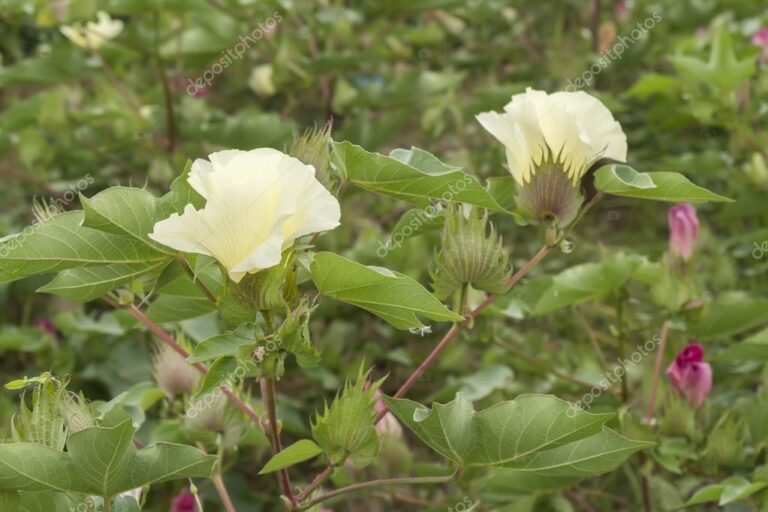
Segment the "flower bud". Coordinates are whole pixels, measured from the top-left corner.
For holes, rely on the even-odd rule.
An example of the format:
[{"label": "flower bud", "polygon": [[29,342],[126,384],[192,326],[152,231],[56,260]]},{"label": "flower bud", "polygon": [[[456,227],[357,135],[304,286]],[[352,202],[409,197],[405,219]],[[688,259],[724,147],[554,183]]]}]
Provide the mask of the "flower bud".
[{"label": "flower bud", "polygon": [[326,452],[332,465],[337,466],[343,464],[348,456],[359,467],[363,467],[374,460],[379,450],[379,439],[374,425],[375,415],[374,406],[376,402],[375,393],[383,380],[371,384],[367,382],[368,373],[364,373],[361,367],[357,380],[353,385],[349,380],[330,406],[326,402],[323,415],[318,415],[312,425],[312,434],[315,440]]},{"label": "flower bud", "polygon": [[337,190],[338,180],[336,175],[332,172],[330,160],[331,159],[330,148],[332,126],[332,122],[328,121],[327,123],[321,126],[315,126],[304,131],[302,135],[294,138],[287,152],[299,160],[308,164],[314,167],[316,171],[316,177],[327,190]]},{"label": "flower bud", "polygon": [[171,512],[198,512],[197,504],[195,498],[189,491],[185,489],[180,493],[173,499],[171,508]]},{"label": "flower bud", "polygon": [[476,289],[492,293],[504,293],[508,287],[506,283],[510,276],[511,271],[508,255],[491,224],[489,229],[488,215],[472,208],[465,217],[462,206],[454,206],[446,210],[441,249],[436,258],[436,268],[431,274],[435,294],[443,300],[457,289],[465,285],[471,285]]},{"label": "flower bud", "polygon": [[247,82],[250,89],[263,98],[268,98],[272,96],[277,92],[273,80],[274,70],[272,64],[265,64],[254,67]]},{"label": "flower bud", "polygon": [[68,433],[66,422],[62,412],[62,406],[68,398],[65,386],[56,380],[45,374],[40,382],[33,389],[31,393],[31,410],[26,403],[26,390],[21,400],[19,413],[12,418],[11,425],[11,432],[14,442],[27,442],[40,444],[63,452]]},{"label": "flower bud", "polygon": [[[403,428],[395,416],[390,412],[386,412],[382,419],[375,426],[377,434],[382,437],[387,436],[391,436],[400,439],[403,435]],[[377,389],[374,394],[374,395],[377,400],[374,407],[374,411],[377,416],[383,411],[388,409],[381,398],[381,392]]]},{"label": "flower bud", "polygon": [[197,388],[200,378],[200,374],[177,352],[169,346],[163,343],[155,343],[153,359],[153,375],[159,387],[170,400],[179,395],[192,392]]},{"label": "flower bud", "polygon": [[684,261],[689,261],[692,257],[699,230],[699,223],[695,208],[692,204],[681,204],[669,209],[668,220],[670,232],[669,241],[669,247],[671,254],[679,257]]},{"label": "flower bud", "polygon": [[678,354],[676,358],[667,369],[666,374],[670,381],[677,391],[681,393],[692,406],[698,408],[703,404],[712,387],[712,374],[710,364],[703,362],[703,347],[698,344],[690,344]]}]

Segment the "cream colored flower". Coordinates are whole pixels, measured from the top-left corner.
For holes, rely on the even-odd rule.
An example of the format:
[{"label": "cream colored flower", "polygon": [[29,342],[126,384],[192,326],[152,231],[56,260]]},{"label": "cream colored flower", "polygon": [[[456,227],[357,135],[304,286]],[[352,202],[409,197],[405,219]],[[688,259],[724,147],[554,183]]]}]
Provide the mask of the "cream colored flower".
[{"label": "cream colored flower", "polygon": [[124,25],[122,21],[118,20],[113,20],[106,12],[100,11],[97,14],[97,22],[89,21],[84,26],[78,23],[70,26],[62,26],[60,29],[61,33],[76,45],[85,48],[93,50],[98,50],[104,43],[116,37],[122,32]]},{"label": "cream colored flower", "polygon": [[277,92],[273,80],[273,66],[270,64],[263,64],[253,68],[248,81],[248,86],[257,94],[262,97],[267,98],[272,96]]},{"label": "cream colored flower", "polygon": [[525,93],[514,95],[502,113],[494,112],[481,113],[476,117],[482,126],[505,146],[509,170],[517,182],[522,185],[529,183],[537,170],[545,164],[551,163],[561,168],[571,182],[576,185],[584,174],[595,161],[601,158],[609,158],[622,162],[626,160],[627,147],[626,138],[620,125],[601,101],[583,91],[547,93],[528,88]]},{"label": "cream colored flower", "polygon": [[231,279],[237,283],[248,273],[254,273],[278,264],[281,259],[281,253],[299,237],[332,229],[339,225],[340,207],[336,198],[325,189],[315,177],[315,168],[274,149],[260,148],[248,151],[228,150],[214,153],[209,156],[210,161],[198,159],[193,163],[188,180],[189,184],[207,200],[205,206],[199,210],[189,203],[181,215],[175,214],[155,224],[150,238],[177,250],[208,255],[217,259],[227,270]]}]

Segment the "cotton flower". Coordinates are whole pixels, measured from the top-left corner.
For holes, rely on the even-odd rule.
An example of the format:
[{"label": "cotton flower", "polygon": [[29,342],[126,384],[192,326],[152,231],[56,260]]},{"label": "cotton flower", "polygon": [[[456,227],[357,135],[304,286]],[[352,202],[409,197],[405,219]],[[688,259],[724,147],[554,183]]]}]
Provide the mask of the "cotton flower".
[{"label": "cotton flower", "polygon": [[247,274],[272,267],[280,262],[282,253],[299,237],[332,229],[339,225],[340,207],[336,198],[327,191],[316,178],[315,168],[272,148],[261,148],[248,151],[229,150],[212,153],[207,160],[198,159],[193,163],[187,182],[206,200],[205,206],[198,210],[191,204],[187,205],[181,215],[175,213],[156,224],[150,238],[174,249],[212,256],[224,266],[233,281],[238,282]]},{"label": "cotton flower", "polygon": [[479,114],[477,118],[481,125],[505,146],[508,168],[518,185],[518,207],[535,221],[555,221],[561,226],[565,226],[575,218],[582,200],[579,189],[580,180],[590,167],[602,157],[622,162],[626,161],[627,143],[622,128],[602,102],[582,91],[548,93],[528,88],[525,93],[514,95],[502,112],[487,112]]},{"label": "cotton flower", "polygon": [[668,213],[669,235],[669,246],[670,252],[686,261],[690,260],[693,254],[699,231],[699,223],[695,208],[692,204],[681,204],[669,209]]},{"label": "cotton flower", "polygon": [[273,66],[270,64],[263,64],[253,68],[248,81],[248,86],[257,94],[262,97],[267,98],[272,96],[277,92],[273,80]]},{"label": "cotton flower", "polygon": [[712,373],[710,364],[703,362],[703,347],[698,344],[690,344],[681,351],[667,369],[666,374],[673,386],[695,407],[701,407],[712,387]]},{"label": "cotton flower", "polygon": [[86,23],[84,27],[80,24],[74,24],[70,26],[62,26],[60,29],[61,33],[76,45],[85,48],[93,50],[97,50],[106,42],[116,37],[122,32],[124,25],[122,21],[118,20],[113,20],[108,14],[103,11],[98,11],[96,22],[90,21]]}]

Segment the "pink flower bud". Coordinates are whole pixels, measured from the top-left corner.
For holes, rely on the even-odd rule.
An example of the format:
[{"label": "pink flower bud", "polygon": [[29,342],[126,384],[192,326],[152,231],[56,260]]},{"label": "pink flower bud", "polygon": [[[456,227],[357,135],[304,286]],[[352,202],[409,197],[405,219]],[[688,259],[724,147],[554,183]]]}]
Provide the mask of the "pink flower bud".
[{"label": "pink flower bud", "polygon": [[762,48],[761,60],[768,60],[768,27],[761,27],[753,36],[751,40],[753,44]]},{"label": "pink flower bud", "polygon": [[56,338],[56,328],[52,320],[48,318],[42,318],[34,321],[34,326],[41,330],[45,332],[52,337]]},{"label": "pink flower bud", "polygon": [[681,257],[684,261],[688,261],[692,256],[697,239],[699,230],[699,223],[696,212],[695,207],[689,204],[681,204],[669,209],[668,216],[668,220],[670,232],[669,243],[671,254]]},{"label": "pink flower bud", "polygon": [[701,345],[694,343],[687,346],[681,351],[667,369],[666,374],[673,386],[695,407],[701,407],[712,387],[712,373],[710,364],[703,362],[703,349]]},{"label": "pink flower bud", "polygon": [[195,498],[189,491],[185,489],[185,490],[175,497],[172,503],[171,512],[197,512],[198,510]]},{"label": "pink flower bud", "polygon": [[[401,425],[395,416],[391,412],[387,412],[381,420],[376,425],[376,430],[379,436],[390,435],[400,439],[404,433]],[[378,399],[374,406],[374,410],[377,416],[381,411],[386,410],[386,405],[381,398],[381,394],[377,389],[374,396]]]}]

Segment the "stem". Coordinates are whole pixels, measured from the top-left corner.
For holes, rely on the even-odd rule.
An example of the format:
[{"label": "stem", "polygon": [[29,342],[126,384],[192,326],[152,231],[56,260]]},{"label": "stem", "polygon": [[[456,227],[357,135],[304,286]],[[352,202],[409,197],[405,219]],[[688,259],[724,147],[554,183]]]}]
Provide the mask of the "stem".
[{"label": "stem", "polygon": [[222,477],[219,472],[211,477],[213,483],[220,497],[226,512],[237,512],[232,502],[225,485]]},{"label": "stem", "polygon": [[[175,146],[176,130],[173,96],[165,69],[165,64],[157,48],[155,48],[153,54],[156,65],[157,71],[163,90],[166,119],[167,141],[167,153],[172,154]],[[155,23],[155,36],[158,32],[159,16],[156,10],[154,19]]]},{"label": "stem", "polygon": [[111,508],[111,496],[103,496],[103,512],[110,512]]},{"label": "stem", "polygon": [[[172,336],[161,328],[142,313],[135,305],[131,305],[128,310],[138,321],[144,325],[162,341],[172,348],[183,357],[186,358],[190,355]],[[231,390],[225,386],[221,386],[222,393],[236,406],[241,410],[258,425],[260,422],[260,417],[253,409],[244,402]],[[196,363],[192,365],[202,374],[206,374],[208,370],[204,364]],[[105,297],[105,301],[113,307],[120,307],[112,300]]]},{"label": "stem", "polygon": [[655,365],[650,397],[648,407],[646,414],[646,423],[650,424],[655,408],[658,387],[664,356],[665,348],[668,336],[670,324],[669,320],[666,320],[663,324],[661,329],[659,345],[658,351],[656,355]]},{"label": "stem", "polygon": [[[279,428],[276,411],[275,396],[275,380],[272,378],[264,378],[260,381],[262,398],[268,417],[268,426],[274,455],[282,451],[282,444],[280,439]],[[291,502],[294,506],[298,506],[298,502],[293,493],[292,487],[287,469],[283,469],[279,471],[278,478],[279,482],[283,489],[283,493]]]},{"label": "stem", "polygon": [[[422,376],[426,371],[439,357],[448,345],[457,335],[464,325],[475,319],[479,314],[496,300],[500,297],[496,295],[490,295],[480,304],[476,308],[466,315],[464,321],[455,323],[451,328],[438,343],[433,350],[397,391],[393,396],[396,398],[400,398],[405,395]],[[544,246],[511,277],[506,284],[511,288],[533,269],[540,261],[556,247],[555,243]],[[376,419],[377,423],[386,414],[387,410],[385,407],[379,414]]]},{"label": "stem", "polygon": [[457,468],[451,475],[434,477],[405,477],[386,479],[381,479],[349,485],[324,494],[307,502],[302,504],[298,510],[305,510],[335,497],[352,492],[369,488],[398,485],[423,484],[432,484],[447,483],[458,479],[463,472],[462,468]]},{"label": "stem", "polygon": [[[616,316],[618,335],[618,351],[619,359],[623,365],[623,363],[625,356],[625,348],[626,334],[624,329],[623,316],[623,297],[620,296],[617,301],[616,306]],[[621,376],[621,394],[622,402],[626,403],[629,398],[626,367]]]}]

